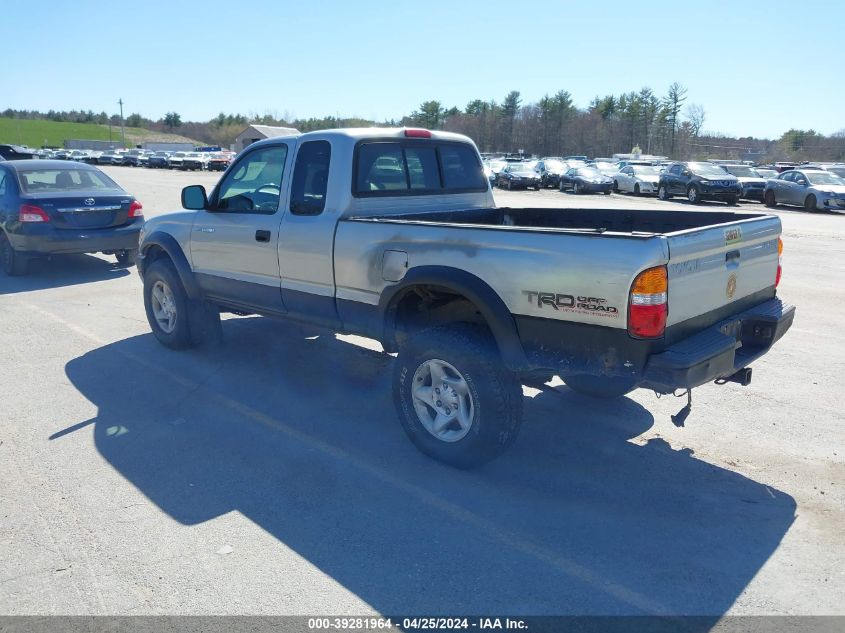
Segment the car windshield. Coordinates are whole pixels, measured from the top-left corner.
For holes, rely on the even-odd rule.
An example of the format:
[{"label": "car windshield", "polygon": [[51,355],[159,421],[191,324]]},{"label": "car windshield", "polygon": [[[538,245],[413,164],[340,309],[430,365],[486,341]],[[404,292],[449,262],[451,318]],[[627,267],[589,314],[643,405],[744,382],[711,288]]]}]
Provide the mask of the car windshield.
[{"label": "car windshield", "polygon": [[815,171],[809,172],[804,172],[804,174],[812,185],[845,185],[845,180],[835,174],[824,171]]},{"label": "car windshield", "polygon": [[833,173],[842,178],[845,178],[845,167],[829,167],[828,170],[829,172]]},{"label": "car windshield", "polygon": [[546,160],[545,165],[547,170],[561,170],[565,168],[565,164],[559,160]]},{"label": "car windshield", "polygon": [[601,172],[597,169],[590,167],[585,168],[579,168],[577,171],[578,174],[582,176],[593,177],[593,178],[602,176]]},{"label": "car windshield", "polygon": [[756,170],[759,175],[765,178],[769,178],[776,177],[778,173],[777,170],[769,169],[762,169],[758,168]]},{"label": "car windshield", "polygon": [[56,168],[58,169],[33,169],[18,172],[21,190],[28,193],[45,192],[98,191],[99,190],[122,191],[118,185],[101,172],[90,170]]},{"label": "car windshield", "polygon": [[517,164],[513,164],[509,167],[509,171],[517,173],[526,173],[532,171],[532,167],[528,164],[522,163]]},{"label": "car windshield", "polygon": [[725,176],[726,174],[725,170],[718,166],[708,163],[697,163],[689,163],[688,167],[695,174],[703,176]]},{"label": "car windshield", "polygon": [[659,175],[660,171],[657,167],[653,166],[632,166],[634,173],[639,176],[654,176]]},{"label": "car windshield", "polygon": [[733,175],[740,177],[760,177],[760,174],[750,167],[746,166],[728,166],[724,169]]}]

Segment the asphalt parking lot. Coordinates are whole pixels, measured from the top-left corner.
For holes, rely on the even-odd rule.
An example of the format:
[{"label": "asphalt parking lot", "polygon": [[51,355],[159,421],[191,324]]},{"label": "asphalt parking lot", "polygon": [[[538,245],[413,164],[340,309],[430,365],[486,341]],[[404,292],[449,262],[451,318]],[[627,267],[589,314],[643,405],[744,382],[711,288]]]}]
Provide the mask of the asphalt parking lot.
[{"label": "asphalt parking lot", "polygon": [[[227,317],[221,348],[176,353],[155,342],[144,317],[139,276],[104,256],[73,256],[37,263],[27,278],[0,278],[0,340],[4,381],[0,451],[0,612],[7,614],[487,614],[845,614],[845,436],[842,397],[845,345],[841,316],[845,308],[845,217],[778,208],[784,227],[784,274],[779,293],[798,308],[795,325],[771,353],[755,364],[752,386],[706,386],[694,391],[693,410],[683,430],[669,422],[684,401],[640,390],[615,402],[595,402],[560,386],[546,392],[525,388],[525,424],[514,450],[480,469],[459,473],[429,460],[415,450],[396,421],[390,389],[390,360],[373,341],[262,318]],[[189,173],[114,167],[104,169],[144,204],[147,217],[177,207],[182,185],[216,183],[218,173]],[[575,196],[552,191],[496,193],[498,205],[695,209],[688,204],[622,195]],[[756,202],[739,208],[763,211]]]}]

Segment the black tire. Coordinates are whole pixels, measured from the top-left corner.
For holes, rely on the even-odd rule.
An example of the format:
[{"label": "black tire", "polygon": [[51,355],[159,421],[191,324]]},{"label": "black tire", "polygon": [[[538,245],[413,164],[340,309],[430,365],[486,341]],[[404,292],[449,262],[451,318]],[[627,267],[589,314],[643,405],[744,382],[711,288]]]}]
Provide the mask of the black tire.
[{"label": "black tire", "polygon": [[811,194],[805,199],[804,206],[804,210],[813,213],[817,211],[816,204],[817,206],[817,200],[815,195]]},{"label": "black tire", "polygon": [[539,184],[534,187],[535,191],[539,192],[541,188],[542,187]]},{"label": "black tire", "polygon": [[128,250],[121,251],[115,254],[115,256],[119,265],[125,267],[130,267],[136,264],[137,259],[138,255],[138,249],[126,249]]},{"label": "black tire", "polygon": [[614,180],[613,183],[613,192],[616,193],[620,193],[620,190],[618,185],[618,181]]},{"label": "black tire", "polygon": [[609,189],[608,189],[604,191],[605,196],[606,195],[611,195],[612,191]]},{"label": "black tire", "polygon": [[636,183],[633,192],[635,196],[640,196],[641,194],[640,187],[638,183]]},{"label": "black tire", "polygon": [[669,192],[667,187],[664,183],[658,186],[658,198],[661,200],[668,200],[672,198],[672,196]]},{"label": "black tire", "polygon": [[577,180],[573,184],[573,193],[577,195],[579,195],[582,193],[581,188]]},{"label": "black tire", "polygon": [[512,182],[513,181],[509,180],[507,182],[507,189],[508,191],[512,191],[513,189]]},{"label": "black tire", "polygon": [[763,201],[766,207],[773,208],[777,206],[777,202],[773,191],[769,190],[770,191],[765,192]]},{"label": "black tire", "polygon": [[571,389],[580,394],[596,398],[607,399],[615,398],[623,396],[636,388],[636,382],[633,378],[609,376],[598,376],[581,374],[563,378],[566,385]]},{"label": "black tire", "polygon": [[726,201],[729,207],[730,206],[736,206],[738,203],[738,198],[736,197],[728,197]]},{"label": "black tire", "polygon": [[22,276],[27,273],[28,263],[28,258],[15,251],[4,232],[0,232],[0,269],[8,276]]},{"label": "black tire", "polygon": [[565,190],[563,181],[561,180],[559,184],[559,190],[560,192],[564,192]]},{"label": "black tire", "polygon": [[[143,293],[146,315],[153,333],[160,343],[172,349],[186,349],[196,347],[204,343],[218,341],[221,335],[221,328],[219,310],[207,302],[189,298],[172,263],[166,259],[160,259],[153,262],[144,273],[144,284]],[[154,315],[152,295],[153,289],[157,282],[163,283],[170,291],[175,309],[175,317],[172,331],[165,331],[159,324]]]},{"label": "black tire", "polygon": [[693,184],[687,188],[687,200],[692,204],[700,204],[701,202],[700,194],[697,188]]},{"label": "black tire", "polygon": [[[513,374],[503,366],[494,342],[485,329],[468,325],[457,324],[432,328],[413,335],[400,350],[395,365],[393,379],[394,402],[403,428],[412,442],[420,451],[436,460],[454,467],[464,469],[480,465],[500,455],[516,441],[522,421],[522,392],[520,383]],[[467,395],[471,400],[473,408],[471,425],[465,435],[454,441],[441,440],[426,428],[415,408],[412,392],[415,374],[431,360],[444,361],[458,371],[467,387]]]}]

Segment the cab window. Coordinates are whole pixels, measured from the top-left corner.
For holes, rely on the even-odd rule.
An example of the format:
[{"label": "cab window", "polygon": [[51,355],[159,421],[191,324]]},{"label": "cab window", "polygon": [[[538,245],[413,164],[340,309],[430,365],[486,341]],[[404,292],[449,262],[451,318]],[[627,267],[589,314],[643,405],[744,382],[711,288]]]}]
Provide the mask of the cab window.
[{"label": "cab window", "polygon": [[331,155],[331,147],[329,141],[311,141],[305,143],[299,148],[293,173],[293,177],[290,207],[291,212],[296,215],[319,215],[325,209],[329,167]]},{"label": "cab window", "polygon": [[281,191],[281,184],[288,150],[287,145],[279,145],[254,150],[248,153],[228,173],[218,189],[217,199],[214,205],[215,210],[232,212],[273,214],[278,209]]}]

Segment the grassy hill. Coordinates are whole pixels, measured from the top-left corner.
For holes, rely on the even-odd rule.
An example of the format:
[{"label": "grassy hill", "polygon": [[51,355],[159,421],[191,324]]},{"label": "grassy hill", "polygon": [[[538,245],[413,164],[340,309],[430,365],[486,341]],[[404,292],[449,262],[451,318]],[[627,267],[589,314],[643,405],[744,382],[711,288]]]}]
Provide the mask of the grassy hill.
[{"label": "grassy hill", "polygon": [[[40,147],[44,145],[62,147],[64,139],[112,140],[118,147],[121,142],[121,130],[119,126],[113,126],[94,124],[61,122],[42,120],[14,119],[0,117],[0,143],[22,144],[31,147]],[[126,145],[157,141],[166,142],[196,142],[191,139],[174,134],[161,133],[139,128],[126,127]]]}]

